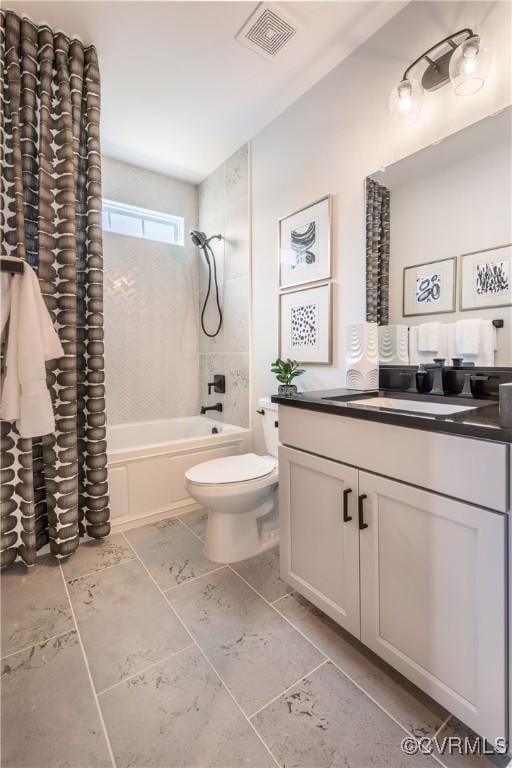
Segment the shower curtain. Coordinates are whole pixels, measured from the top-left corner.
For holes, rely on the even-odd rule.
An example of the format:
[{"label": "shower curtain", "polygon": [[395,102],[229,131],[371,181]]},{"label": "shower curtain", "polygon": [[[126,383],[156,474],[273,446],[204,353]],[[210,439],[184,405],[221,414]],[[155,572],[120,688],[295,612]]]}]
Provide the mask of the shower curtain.
[{"label": "shower curtain", "polygon": [[367,177],[366,184],[366,273],[367,321],[385,325],[389,323],[389,271],[390,249],[390,191],[386,187]]},{"label": "shower curtain", "polygon": [[37,270],[43,296],[64,348],[64,357],[47,363],[47,381],[52,397],[56,419],[56,432],[36,439],[21,439],[12,423],[3,422],[1,434],[2,499],[1,516],[1,564],[6,565],[20,557],[28,565],[36,563],[37,551],[49,541],[50,551],[59,558],[72,554],[84,533],[98,539],[110,533],[107,470],[104,376],[101,201],[101,162],[99,136],[100,82],[96,50],[43,26],[38,26],[10,11],[0,11],[1,127],[2,254],[20,257]]}]

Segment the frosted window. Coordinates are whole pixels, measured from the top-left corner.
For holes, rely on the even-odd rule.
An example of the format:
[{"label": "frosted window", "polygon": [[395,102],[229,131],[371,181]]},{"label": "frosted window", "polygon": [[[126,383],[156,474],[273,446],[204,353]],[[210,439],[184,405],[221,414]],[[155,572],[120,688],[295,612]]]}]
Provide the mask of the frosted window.
[{"label": "frosted window", "polygon": [[182,246],[184,245],[184,218],[137,207],[104,199],[102,211],[102,226],[104,230],[124,235],[130,236]]}]

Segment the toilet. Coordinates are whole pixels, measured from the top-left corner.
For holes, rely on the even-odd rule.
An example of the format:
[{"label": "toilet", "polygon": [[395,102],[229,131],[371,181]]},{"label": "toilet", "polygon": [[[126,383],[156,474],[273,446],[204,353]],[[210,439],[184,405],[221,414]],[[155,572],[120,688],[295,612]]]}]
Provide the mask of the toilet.
[{"label": "toilet", "polygon": [[278,439],[277,406],[267,398],[261,398],[258,402],[258,412],[262,418],[267,455],[261,456],[251,453],[223,457],[198,464],[185,472],[186,488],[189,494],[209,512],[204,553],[211,561],[222,563],[235,562],[249,558],[278,544],[277,526],[266,528],[262,519],[268,517],[277,520],[278,459]]}]

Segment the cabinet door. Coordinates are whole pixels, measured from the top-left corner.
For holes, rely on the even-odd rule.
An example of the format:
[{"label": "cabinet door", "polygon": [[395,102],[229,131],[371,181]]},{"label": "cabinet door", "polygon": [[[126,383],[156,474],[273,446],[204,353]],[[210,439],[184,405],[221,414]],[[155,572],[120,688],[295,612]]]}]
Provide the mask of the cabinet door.
[{"label": "cabinet door", "polygon": [[362,503],[364,524],[369,526],[360,531],[361,585],[361,638],[363,642],[482,736],[492,739],[506,736],[505,712],[506,676],[505,648],[506,522],[505,516],[369,474],[359,472],[359,493],[366,496]]},{"label": "cabinet door", "polygon": [[357,517],[357,471],[352,468],[296,450],[279,447],[281,572],[282,577],[319,608],[356,636],[360,637],[359,556],[359,539]]}]

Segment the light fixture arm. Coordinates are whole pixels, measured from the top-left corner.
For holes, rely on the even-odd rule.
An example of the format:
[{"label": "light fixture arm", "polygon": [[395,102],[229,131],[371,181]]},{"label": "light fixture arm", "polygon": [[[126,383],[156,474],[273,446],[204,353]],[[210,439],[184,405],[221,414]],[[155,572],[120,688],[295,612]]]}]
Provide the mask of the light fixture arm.
[{"label": "light fixture arm", "polygon": [[464,34],[466,39],[472,38],[475,34],[471,28],[464,28],[450,35],[438,42],[419,56],[413,63],[408,66],[403,75],[402,80],[407,80],[410,72],[414,67],[424,59],[428,62],[429,66],[436,68],[438,66],[435,59],[429,58],[429,55],[443,45],[448,43],[454,51],[458,44],[454,43],[454,39]]}]

